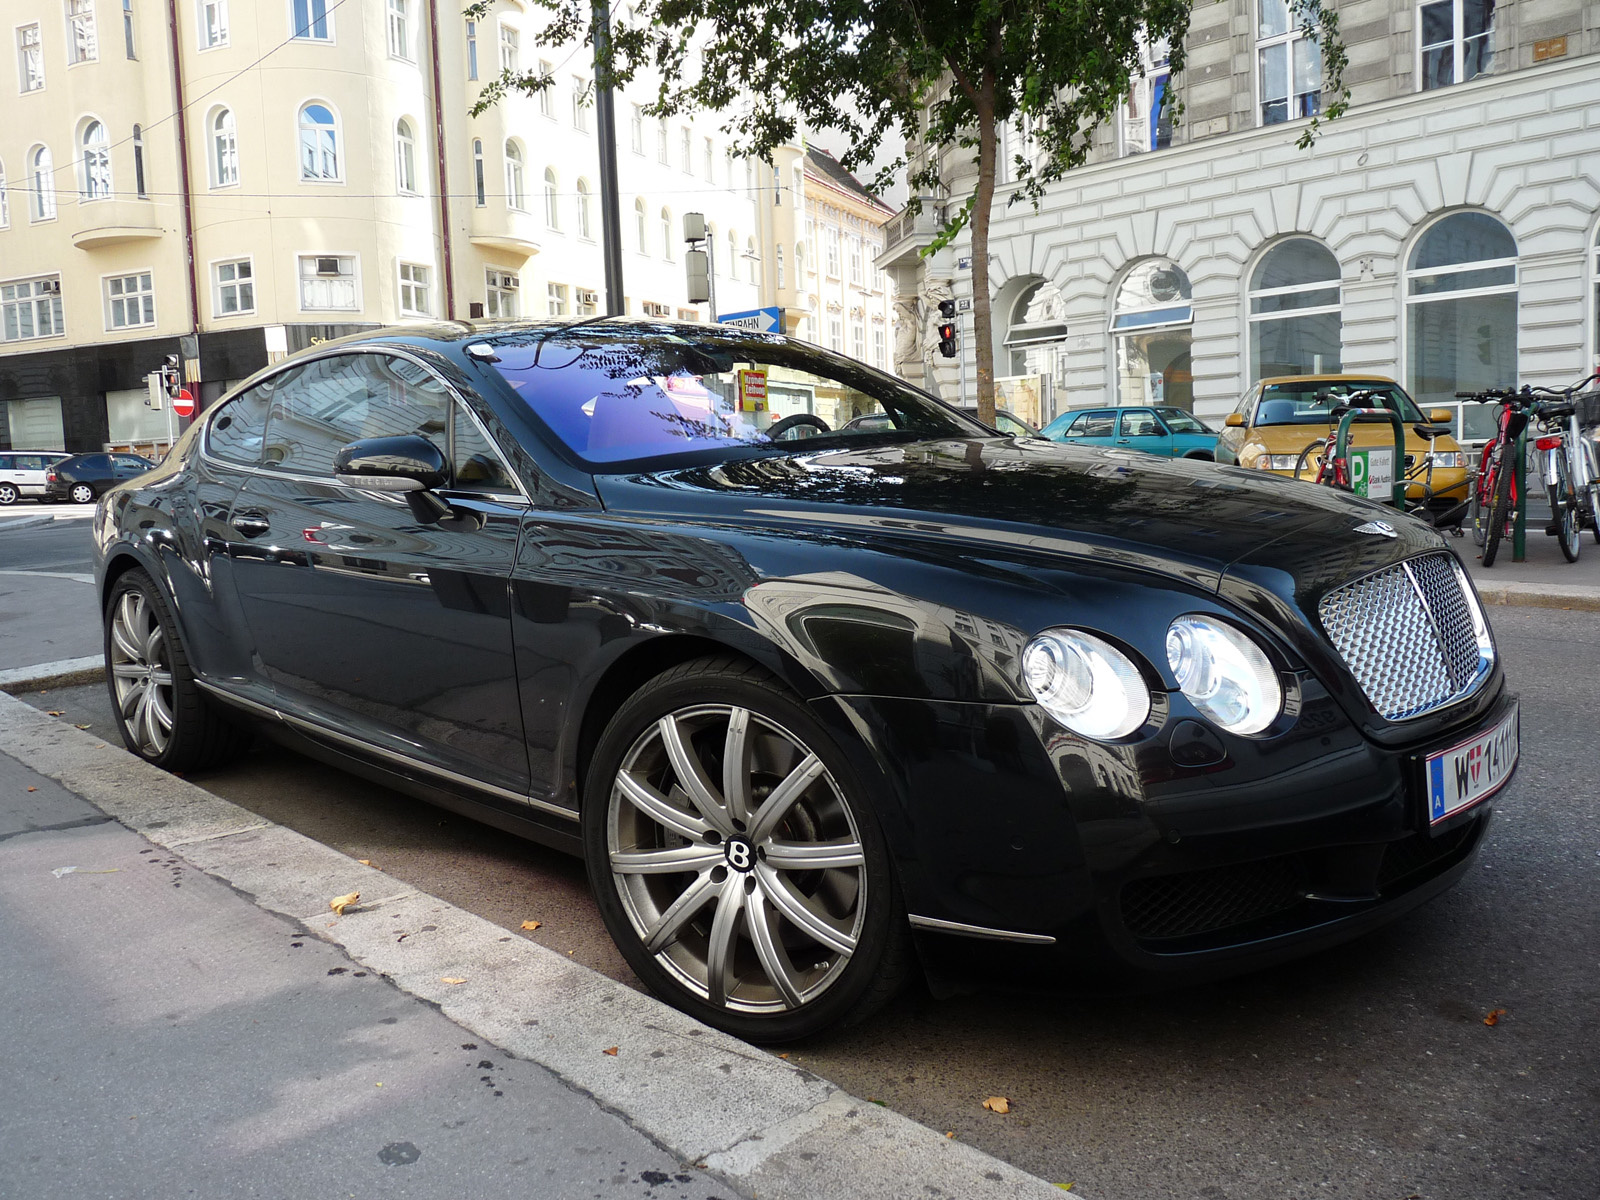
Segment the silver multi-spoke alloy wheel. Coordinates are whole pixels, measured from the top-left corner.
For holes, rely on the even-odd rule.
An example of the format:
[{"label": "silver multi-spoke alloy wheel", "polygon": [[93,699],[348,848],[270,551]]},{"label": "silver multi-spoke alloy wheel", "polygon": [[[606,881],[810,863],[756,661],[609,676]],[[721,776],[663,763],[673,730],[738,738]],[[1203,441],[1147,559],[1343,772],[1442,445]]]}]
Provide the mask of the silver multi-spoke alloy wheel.
[{"label": "silver multi-spoke alloy wheel", "polygon": [[11,505],[18,497],[18,492],[15,486],[8,482],[0,482],[0,506]]},{"label": "silver multi-spoke alloy wheel", "polygon": [[614,889],[645,953],[691,994],[723,1011],[754,1016],[785,1013],[811,1004],[840,980],[861,940],[867,909],[867,870],[860,829],[839,784],[812,748],[782,725],[747,708],[729,704],[700,704],[666,713],[636,737],[611,782],[606,817],[606,845]]},{"label": "silver multi-spoke alloy wheel", "polygon": [[165,753],[172,739],[174,722],[174,681],[165,632],[147,596],[136,588],[123,591],[114,603],[108,646],[114,696],[122,721],[143,755],[153,759]]}]

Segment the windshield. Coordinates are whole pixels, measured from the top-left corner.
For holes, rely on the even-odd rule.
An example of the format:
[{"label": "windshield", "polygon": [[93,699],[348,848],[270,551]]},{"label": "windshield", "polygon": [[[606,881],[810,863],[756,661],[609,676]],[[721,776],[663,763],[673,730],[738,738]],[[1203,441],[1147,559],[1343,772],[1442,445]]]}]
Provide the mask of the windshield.
[{"label": "windshield", "polygon": [[589,466],[611,468],[624,464],[741,447],[803,446],[808,449],[884,441],[994,436],[906,384],[862,365],[803,344],[710,331],[695,339],[654,329],[578,326],[505,335],[490,342],[499,361],[492,364],[506,383],[567,449]]},{"label": "windshield", "polygon": [[1408,395],[1393,383],[1371,380],[1329,380],[1266,385],[1257,406],[1253,425],[1258,426],[1287,425],[1327,425],[1331,423],[1331,409],[1353,392],[1373,393],[1361,402],[1363,406],[1387,408],[1398,413],[1405,423],[1422,423],[1422,415]]},{"label": "windshield", "polygon": [[1156,410],[1174,433],[1210,434],[1217,432],[1184,410],[1169,408],[1161,408]]}]

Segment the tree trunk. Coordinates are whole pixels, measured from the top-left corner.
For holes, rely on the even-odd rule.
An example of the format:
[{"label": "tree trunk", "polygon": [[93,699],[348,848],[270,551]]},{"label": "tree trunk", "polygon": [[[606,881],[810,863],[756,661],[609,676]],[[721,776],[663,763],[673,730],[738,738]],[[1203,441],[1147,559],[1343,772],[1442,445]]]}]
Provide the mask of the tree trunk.
[{"label": "tree trunk", "polygon": [[973,293],[973,336],[975,344],[978,420],[994,425],[996,407],[993,335],[990,296],[988,243],[995,186],[997,139],[995,116],[995,75],[992,67],[985,67],[975,104],[978,135],[978,184],[971,217],[971,265]]}]

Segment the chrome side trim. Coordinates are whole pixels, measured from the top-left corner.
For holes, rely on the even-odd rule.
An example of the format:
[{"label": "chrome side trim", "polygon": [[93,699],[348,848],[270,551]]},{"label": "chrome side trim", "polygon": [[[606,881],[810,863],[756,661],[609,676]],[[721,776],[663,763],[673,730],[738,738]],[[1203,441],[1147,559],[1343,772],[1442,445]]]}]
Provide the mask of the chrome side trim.
[{"label": "chrome side trim", "polygon": [[1057,940],[1052,936],[1026,933],[971,925],[912,914],[908,919],[912,927],[970,937],[1034,945],[1053,945]]},{"label": "chrome side trim", "polygon": [[529,795],[502,788],[386,748],[311,720],[286,713],[280,710],[240,696],[211,682],[197,679],[198,685],[224,701],[280,721],[310,734],[345,744],[366,754],[404,765],[424,773],[471,789],[529,805],[543,812],[575,822],[580,818],[575,811]]}]

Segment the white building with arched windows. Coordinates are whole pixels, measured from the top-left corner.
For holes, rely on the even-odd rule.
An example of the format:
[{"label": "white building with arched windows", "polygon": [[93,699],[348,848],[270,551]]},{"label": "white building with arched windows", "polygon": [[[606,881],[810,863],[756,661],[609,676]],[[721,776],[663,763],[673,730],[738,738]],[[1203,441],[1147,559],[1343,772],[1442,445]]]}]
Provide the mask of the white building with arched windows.
[{"label": "white building with arched windows", "polygon": [[[1097,131],[1091,161],[1049,188],[1039,208],[997,195],[990,248],[996,372],[1012,408],[1046,419],[1071,407],[1171,403],[1220,421],[1252,382],[1271,375],[1344,370],[1392,375],[1428,407],[1456,408],[1459,431],[1481,437],[1481,413],[1460,411],[1453,393],[1494,385],[1570,383],[1600,366],[1600,5],[1591,0],[1446,0],[1340,3],[1354,103],[1304,151],[1295,145],[1321,101],[1314,57],[1291,52],[1301,34],[1283,0],[1226,0],[1194,8],[1185,75],[1171,81],[1158,50],[1119,121]],[[900,372],[953,398],[974,369],[970,317],[961,330],[962,362],[937,358],[928,335],[938,298],[971,296],[969,238],[922,259],[936,225],[932,212],[896,216],[880,263],[893,273],[902,297],[918,296],[921,338],[901,340]],[[966,195],[971,184],[963,151],[948,158],[951,195]],[[1002,160],[1033,151],[1024,131],[1006,130]],[[1160,102],[1170,86],[1185,102],[1176,125]]]}]

